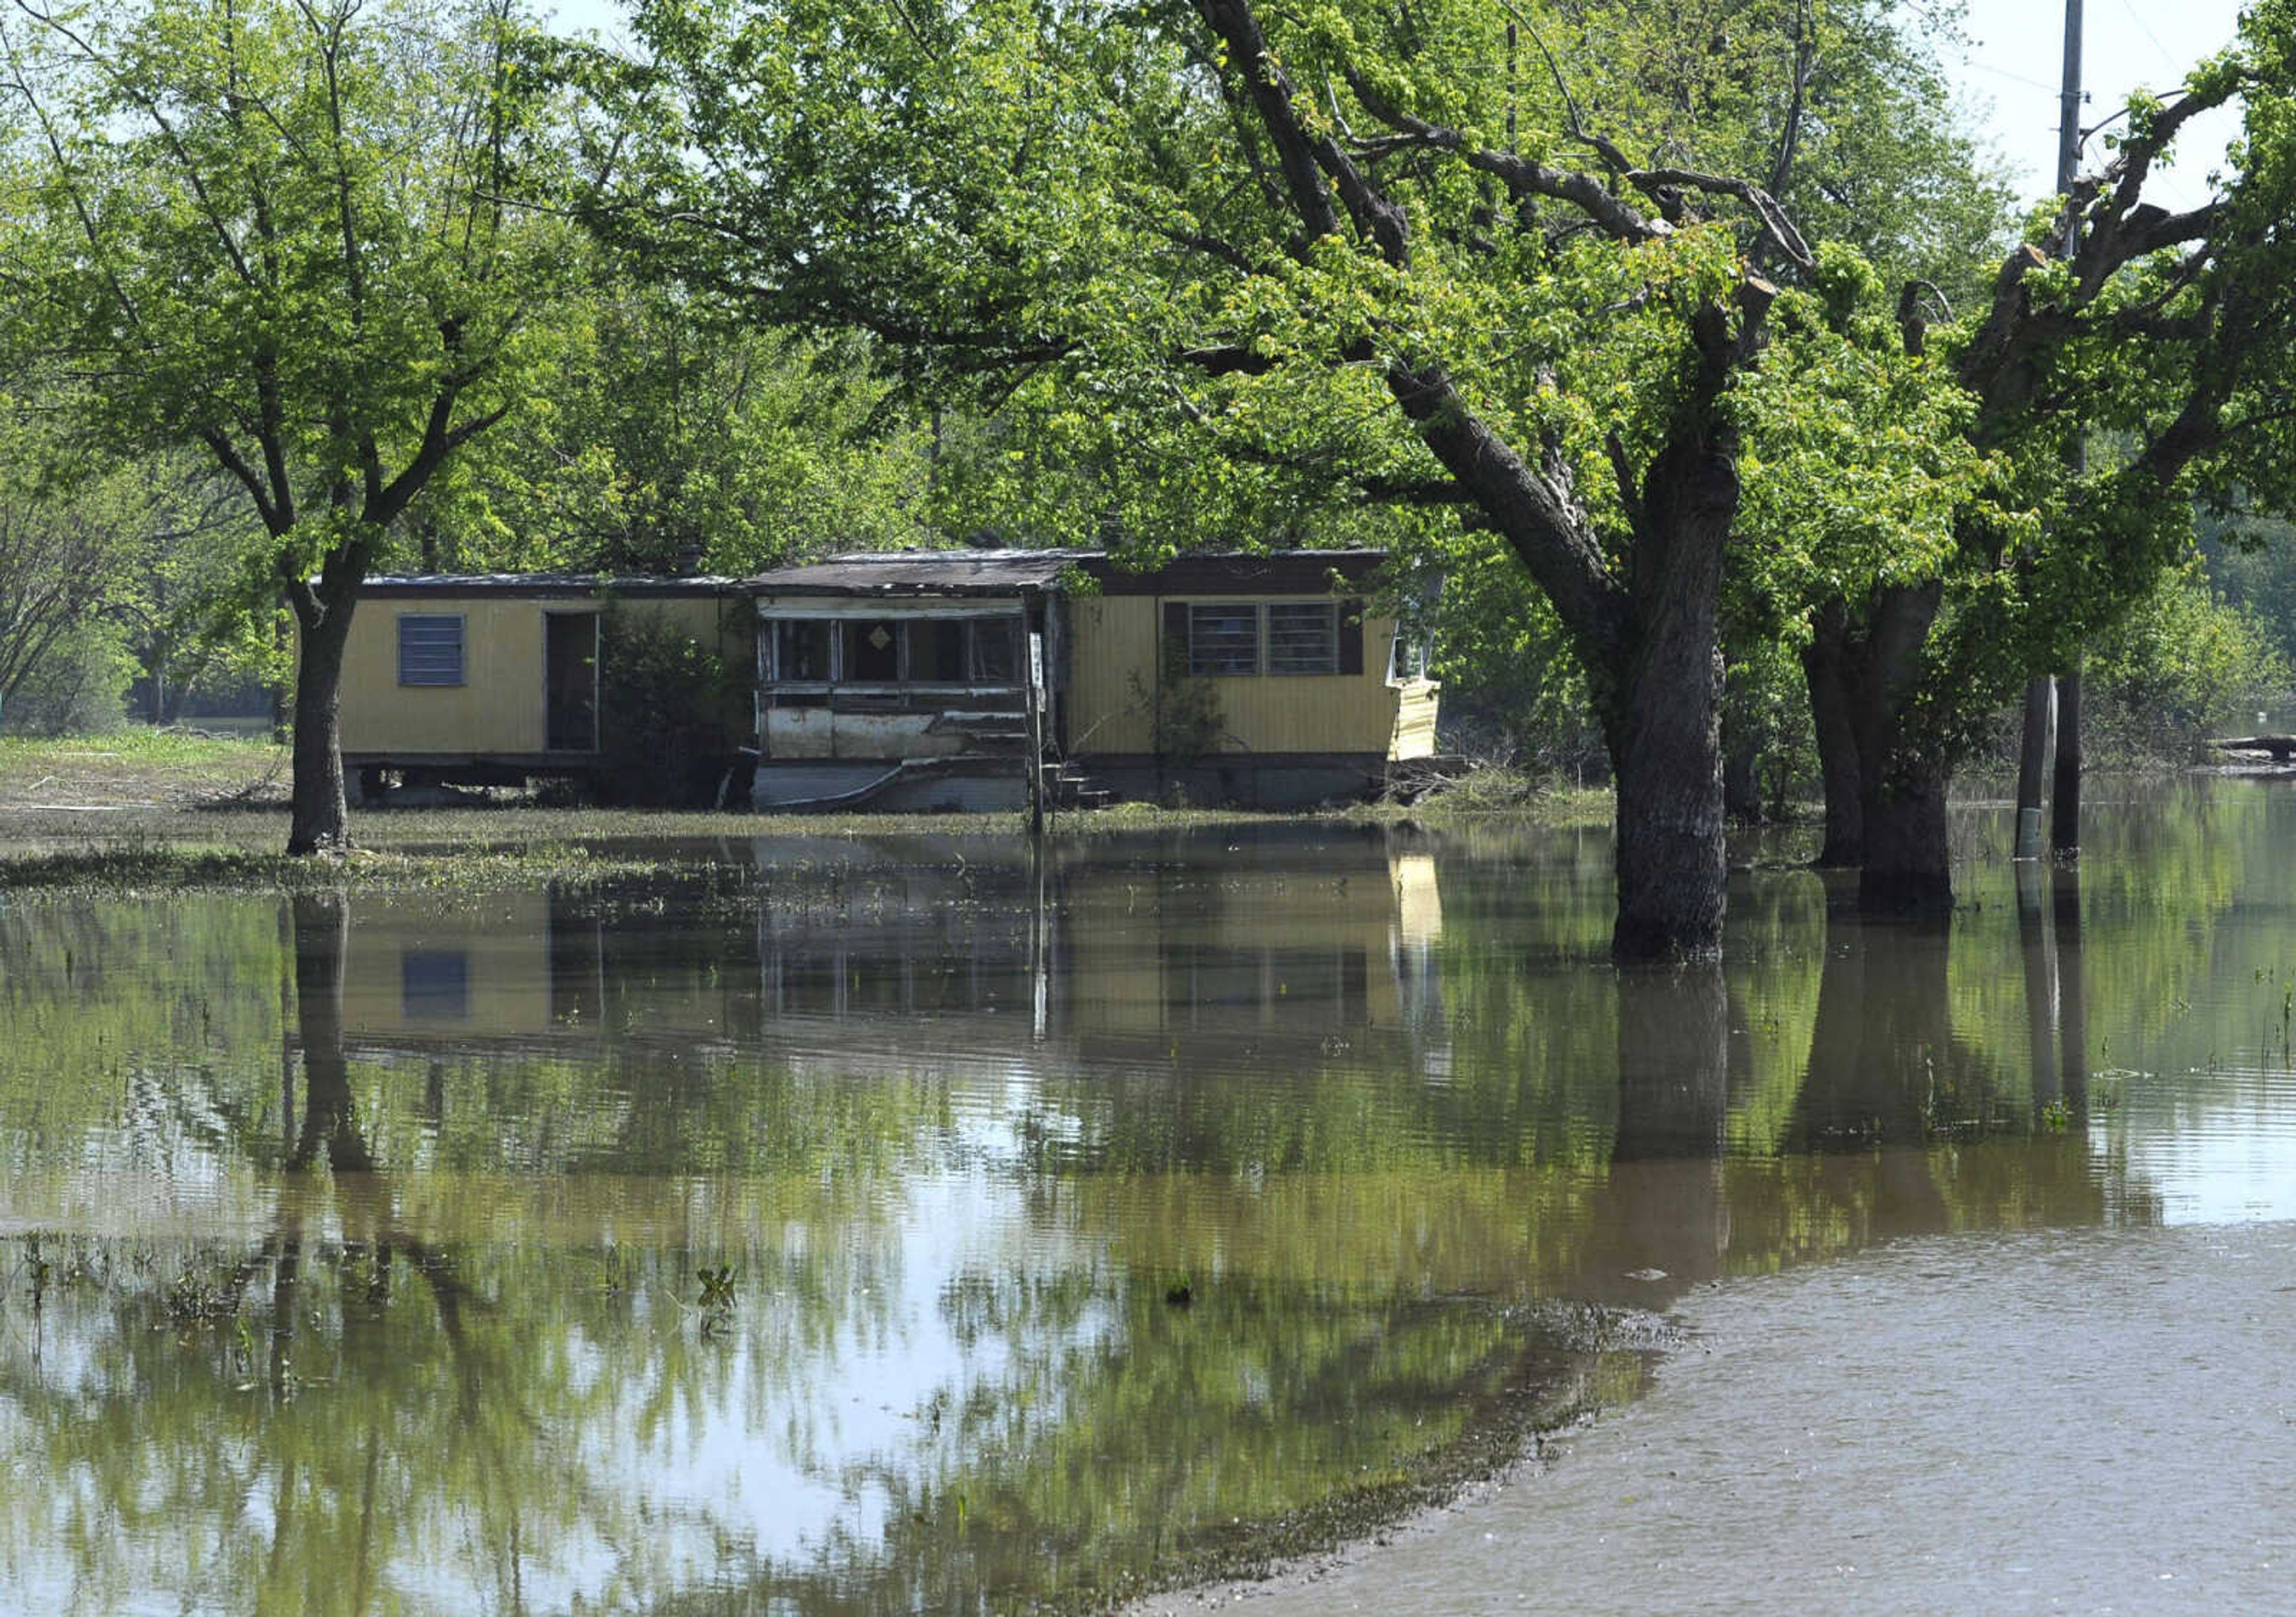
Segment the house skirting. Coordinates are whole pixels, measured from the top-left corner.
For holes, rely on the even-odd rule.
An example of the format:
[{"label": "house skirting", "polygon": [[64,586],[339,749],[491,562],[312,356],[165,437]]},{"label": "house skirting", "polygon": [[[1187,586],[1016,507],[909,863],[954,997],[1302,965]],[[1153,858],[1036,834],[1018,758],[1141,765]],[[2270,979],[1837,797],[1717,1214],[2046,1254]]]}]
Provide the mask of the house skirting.
[{"label": "house skirting", "polygon": [[1001,756],[881,760],[759,759],[750,788],[750,806],[763,812],[832,812],[841,810],[925,813],[1005,812],[1025,808],[1029,791],[1023,759]]}]

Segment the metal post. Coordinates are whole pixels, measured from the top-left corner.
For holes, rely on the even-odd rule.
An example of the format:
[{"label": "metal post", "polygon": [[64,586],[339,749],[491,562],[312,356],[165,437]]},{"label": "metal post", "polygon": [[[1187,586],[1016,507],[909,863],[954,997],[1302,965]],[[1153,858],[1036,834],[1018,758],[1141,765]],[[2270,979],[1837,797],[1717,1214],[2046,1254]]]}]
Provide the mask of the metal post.
[{"label": "metal post", "polygon": [[1042,697],[1045,669],[1044,641],[1041,632],[1031,630],[1027,632],[1028,783],[1031,835],[1041,837],[1045,830],[1046,805],[1043,733],[1044,709]]}]

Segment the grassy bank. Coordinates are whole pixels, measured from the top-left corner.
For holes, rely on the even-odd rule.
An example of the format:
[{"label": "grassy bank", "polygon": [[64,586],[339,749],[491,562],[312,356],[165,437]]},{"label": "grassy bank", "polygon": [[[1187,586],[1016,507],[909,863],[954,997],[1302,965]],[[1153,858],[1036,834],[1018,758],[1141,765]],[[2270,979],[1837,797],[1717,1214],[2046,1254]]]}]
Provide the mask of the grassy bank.
[{"label": "grassy bank", "polygon": [[[1025,832],[1021,814],[770,814],[542,806],[509,793],[457,806],[353,811],[357,851],[340,862],[285,859],[290,781],[287,749],[268,742],[129,728],[94,738],[0,739],[0,887],[299,889],[344,885],[415,886],[617,879],[693,865],[698,844],[770,837],[863,837],[932,836],[1005,840]],[[1304,821],[1426,824],[1495,819],[1557,825],[1607,823],[1611,809],[1608,792],[1552,788],[1500,771],[1480,771],[1414,805],[1369,804],[1306,816],[1138,804],[1055,816],[1054,833],[1063,838]]]}]

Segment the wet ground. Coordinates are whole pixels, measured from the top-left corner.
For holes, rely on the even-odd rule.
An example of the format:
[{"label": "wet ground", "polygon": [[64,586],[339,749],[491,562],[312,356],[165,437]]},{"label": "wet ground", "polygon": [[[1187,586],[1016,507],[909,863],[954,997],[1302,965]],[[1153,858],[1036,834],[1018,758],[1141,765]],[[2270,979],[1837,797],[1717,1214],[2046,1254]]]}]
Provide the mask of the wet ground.
[{"label": "wet ground", "polygon": [[2296,1530],[2288,1489],[2296,1445],[2296,1227],[2274,1224],[1983,1235],[1911,1240],[1828,1265],[1718,1286],[1683,1300],[1686,1346],[1664,1362],[1644,1399],[1555,1442],[1505,1487],[1390,1536],[1387,1542],[1266,1585],[1218,1587],[1145,1603],[1144,1612],[1185,1612],[1245,1600],[1251,1613],[1736,1611],[2203,1613],[2285,1611],[2296,1605]]},{"label": "wet ground", "polygon": [[[275,895],[0,894],[0,1609],[397,1610],[1086,1608],[1362,1539],[1398,1516],[1421,1525],[1255,1599],[1369,1609],[1996,1608],[2268,1605],[2284,1561],[2269,1524],[2292,1431],[2284,1370],[2296,1186],[2296,921],[2284,884],[2296,796],[2229,780],[2100,804],[2084,870],[2016,886],[1990,809],[1966,817],[1963,909],[1948,927],[1863,925],[1813,875],[1748,858],[1722,969],[1620,974],[1607,966],[1608,841],[1599,834],[1335,826],[1232,827],[1054,842],[792,837],[650,849],[643,884]],[[1419,1512],[1542,1443],[1544,1457],[1463,1512]]]}]

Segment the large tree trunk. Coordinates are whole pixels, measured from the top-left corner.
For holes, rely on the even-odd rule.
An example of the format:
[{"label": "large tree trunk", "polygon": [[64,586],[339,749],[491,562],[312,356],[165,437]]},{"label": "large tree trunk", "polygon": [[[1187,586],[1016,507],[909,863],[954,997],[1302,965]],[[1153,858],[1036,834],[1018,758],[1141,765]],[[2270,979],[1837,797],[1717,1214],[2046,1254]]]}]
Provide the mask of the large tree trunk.
[{"label": "large tree trunk", "polygon": [[1826,868],[1855,868],[1864,860],[1863,783],[1855,713],[1849,684],[1847,612],[1840,602],[1833,602],[1818,615],[1812,639],[1802,653],[1824,796],[1824,839],[1816,863]]},{"label": "large tree trunk", "polygon": [[1924,731],[1916,702],[1922,691],[1923,649],[1942,600],[1942,585],[1934,583],[1882,591],[1860,617],[1836,602],[1821,612],[1804,662],[1826,783],[1827,837],[1821,863],[1860,866],[1859,907],[1883,914],[1947,908],[1952,901],[1946,813],[1948,768],[1939,739]]},{"label": "large tree trunk", "polygon": [[[1626,441],[1615,433],[1606,445],[1633,537],[1621,570],[1591,519],[1560,440],[1545,437],[1513,445],[1460,394],[1439,355],[1389,355],[1386,386],[1464,499],[1507,543],[1553,605],[1594,685],[1618,778],[1620,908],[1612,951],[1620,960],[1712,956],[1719,951],[1725,874],[1719,733],[1720,667],[1715,621],[1723,551],[1738,504],[1737,442],[1722,403],[1734,377],[1755,360],[1776,288],[1750,273],[1726,296],[1685,306],[1690,362],[1663,444],[1637,479]],[[1221,78],[1233,109],[1264,127],[1285,195],[1311,243],[1351,238],[1359,251],[1400,273],[1412,265],[1413,215],[1328,127],[1302,112],[1313,101],[1292,84],[1262,30],[1251,0],[1195,0],[1234,69]],[[1656,241],[1669,232],[1593,176],[1564,174],[1509,152],[1479,151],[1470,160],[1505,181],[1520,206],[1546,196],[1584,213],[1593,226],[1623,244]],[[1464,149],[1467,138],[1381,103],[1376,89],[1349,78],[1375,117],[1430,143]],[[1810,270],[1815,261],[1772,208],[1770,236]],[[1347,351],[1350,363],[1370,363],[1377,350],[1367,337]]]},{"label": "large tree trunk", "polygon": [[310,611],[298,603],[298,663],[293,709],[291,830],[286,852],[291,856],[341,852],[349,846],[347,797],[339,734],[339,702],[343,656],[356,598],[355,588]]},{"label": "large tree trunk", "polygon": [[1726,872],[1719,732],[1720,661],[1710,635],[1702,640],[1691,627],[1666,631],[1618,698],[1619,717],[1609,736],[1616,780],[1616,864],[1619,907],[1613,932],[1613,956],[1621,961],[1709,958],[1720,951]]},{"label": "large tree trunk", "polygon": [[1866,836],[1865,860],[1861,868],[1858,902],[1861,910],[1883,914],[1949,910],[1953,902],[1946,812],[1948,775],[1941,762],[1907,751],[1867,780],[1862,809]]},{"label": "large tree trunk", "polygon": [[1716,623],[1724,551],[1737,505],[1738,480],[1729,451],[1684,433],[1656,457],[1646,478],[1635,566],[1633,625],[1612,674],[1605,732],[1616,775],[1618,911],[1612,955],[1621,961],[1711,958],[1720,952],[1726,873],[1720,727],[1724,670]]}]

